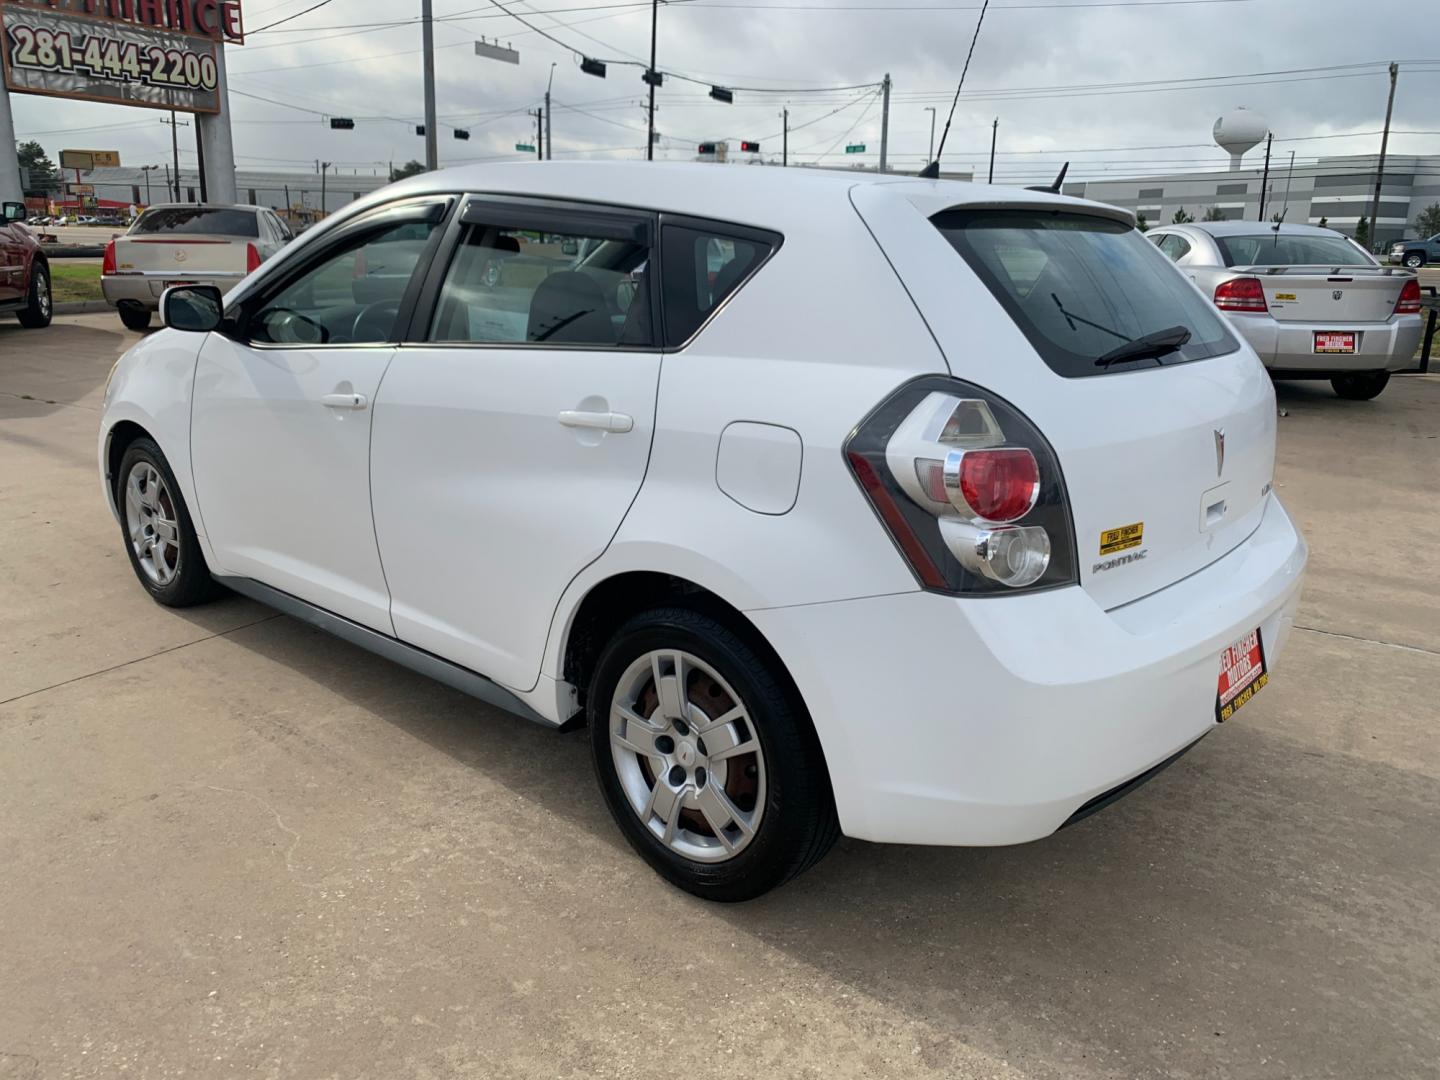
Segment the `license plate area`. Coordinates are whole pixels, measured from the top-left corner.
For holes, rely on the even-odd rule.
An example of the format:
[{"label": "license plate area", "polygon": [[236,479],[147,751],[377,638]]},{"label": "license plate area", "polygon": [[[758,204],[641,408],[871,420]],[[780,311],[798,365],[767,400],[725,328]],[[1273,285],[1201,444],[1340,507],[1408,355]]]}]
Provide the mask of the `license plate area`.
[{"label": "license plate area", "polygon": [[1313,352],[1317,354],[1353,354],[1356,349],[1356,332],[1316,331],[1314,335]]},{"label": "license plate area", "polygon": [[1245,705],[1268,683],[1268,679],[1260,630],[1257,628],[1222,650],[1219,660],[1219,671],[1215,709],[1217,722],[1224,722]]}]

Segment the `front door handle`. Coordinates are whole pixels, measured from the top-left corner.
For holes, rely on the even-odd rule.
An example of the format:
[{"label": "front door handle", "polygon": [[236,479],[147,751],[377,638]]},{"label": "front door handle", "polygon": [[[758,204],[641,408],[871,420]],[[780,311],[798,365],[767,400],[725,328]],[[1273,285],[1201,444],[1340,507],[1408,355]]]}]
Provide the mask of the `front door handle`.
[{"label": "front door handle", "polygon": [[332,393],[324,395],[321,399],[322,404],[327,408],[353,410],[364,410],[368,405],[368,401],[364,394],[352,393]]},{"label": "front door handle", "polygon": [[634,427],[634,421],[630,415],[614,412],[597,412],[573,410],[565,410],[558,414],[559,422],[564,426],[575,428],[589,428],[617,434],[630,432]]}]

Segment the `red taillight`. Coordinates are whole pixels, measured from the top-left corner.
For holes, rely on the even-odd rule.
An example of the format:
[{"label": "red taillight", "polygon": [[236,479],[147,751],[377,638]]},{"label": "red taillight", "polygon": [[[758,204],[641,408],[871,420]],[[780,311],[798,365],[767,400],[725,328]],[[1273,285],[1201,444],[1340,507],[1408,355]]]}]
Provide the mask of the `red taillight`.
[{"label": "red taillight", "polygon": [[116,252],[116,244],[113,239],[107,243],[104,253],[102,263],[102,276],[115,274],[117,269]]},{"label": "red taillight", "polygon": [[1421,309],[1421,290],[1417,279],[1411,277],[1403,287],[1393,313],[1399,315],[1412,314],[1419,314]]},{"label": "red taillight", "polygon": [[965,451],[959,455],[956,482],[964,502],[977,516],[990,522],[1005,523],[1019,520],[1033,507],[1039,490],[1040,478],[1038,465],[1033,453],[1028,448],[1002,448]]},{"label": "red taillight", "polygon": [[257,248],[253,243],[247,243],[246,247],[247,263],[247,273],[253,272],[260,267],[262,260]]},{"label": "red taillight", "polygon": [[1256,278],[1238,278],[1219,284],[1214,295],[1214,302],[1217,308],[1228,311],[1253,312],[1267,312],[1268,308],[1261,281]]}]

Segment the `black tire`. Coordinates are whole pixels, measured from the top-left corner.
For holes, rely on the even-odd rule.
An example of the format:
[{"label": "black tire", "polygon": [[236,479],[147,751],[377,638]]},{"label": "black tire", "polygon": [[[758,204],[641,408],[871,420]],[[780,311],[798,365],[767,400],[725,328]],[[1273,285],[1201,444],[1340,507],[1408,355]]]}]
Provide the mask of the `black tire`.
[{"label": "black tire", "polygon": [[150,326],[152,318],[152,312],[138,303],[126,301],[119,304],[118,311],[121,321],[126,328],[135,331],[143,331]]},{"label": "black tire", "polygon": [[1424,266],[1426,262],[1425,254],[1416,252],[1407,254],[1404,258],[1404,263],[1407,267],[1417,269]]},{"label": "black tire", "polygon": [[51,281],[47,265],[37,259],[32,265],[26,306],[18,315],[18,320],[23,327],[34,329],[43,329],[51,324],[53,313],[53,297]]},{"label": "black tire", "polygon": [[[116,505],[119,511],[121,532],[125,549],[137,578],[154,600],[167,607],[189,607],[211,600],[222,591],[209,572],[182,494],[164,454],[153,440],[141,436],[126,448],[114,479]],[[141,463],[150,465],[159,473],[173,509],[178,536],[178,557],[172,578],[163,585],[152,580],[142,566],[139,554],[130,538],[126,515],[126,484],[133,469]]]},{"label": "black tire", "polygon": [[1378,396],[1386,387],[1390,378],[1389,371],[1352,373],[1336,376],[1330,380],[1336,394],[1343,399],[1359,401],[1372,399]]},{"label": "black tire", "polygon": [[[613,817],[631,845],[660,875],[678,887],[709,901],[738,902],[756,898],[809,868],[831,848],[840,832],[822,751],[810,719],[786,677],[750,641],[710,615],[689,608],[665,607],[635,615],[619,629],[600,654],[586,698],[593,758],[599,786]],[[765,765],[764,807],[752,840],[725,862],[694,861],[672,850],[644,824],[622,788],[610,743],[610,711],[617,684],[629,665],[649,652],[664,649],[684,650],[715,669],[741,699],[763,752]]]}]

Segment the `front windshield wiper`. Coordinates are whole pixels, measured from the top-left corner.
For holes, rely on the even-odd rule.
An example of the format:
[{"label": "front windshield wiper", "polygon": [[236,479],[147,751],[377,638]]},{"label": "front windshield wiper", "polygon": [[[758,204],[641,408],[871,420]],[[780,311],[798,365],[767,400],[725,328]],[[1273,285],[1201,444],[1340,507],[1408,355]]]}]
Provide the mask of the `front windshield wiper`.
[{"label": "front windshield wiper", "polygon": [[1141,336],[1097,357],[1095,365],[1108,368],[1112,363],[1141,359],[1157,359],[1176,351],[1191,339],[1191,332],[1188,328],[1178,325]]}]

